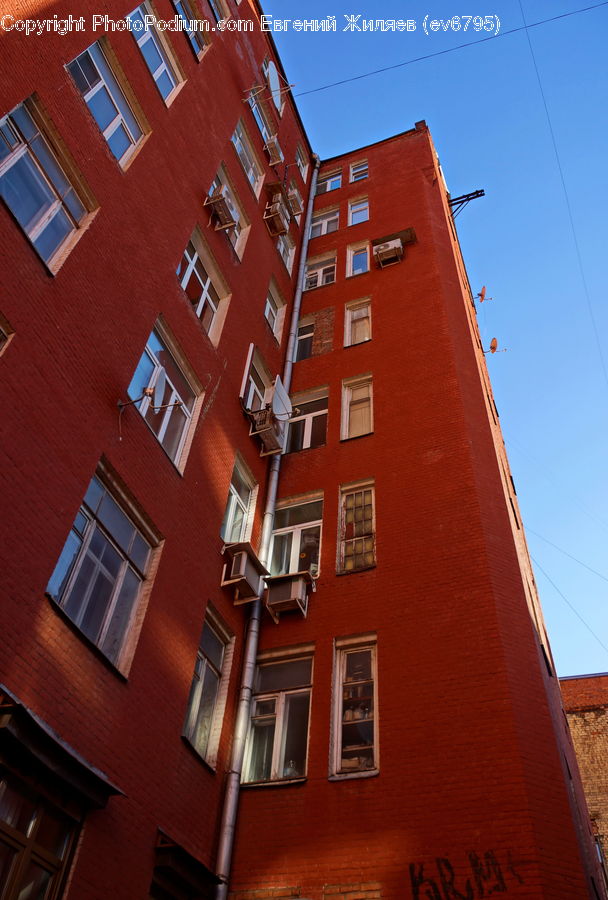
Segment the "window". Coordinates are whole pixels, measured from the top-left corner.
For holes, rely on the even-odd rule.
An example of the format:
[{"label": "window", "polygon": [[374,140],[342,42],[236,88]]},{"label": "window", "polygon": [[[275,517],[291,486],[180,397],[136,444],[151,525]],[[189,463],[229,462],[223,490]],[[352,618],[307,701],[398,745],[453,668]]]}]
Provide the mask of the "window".
[{"label": "window", "polygon": [[225,168],[222,166],[213,181],[209,189],[209,197],[216,192],[222,193],[235,224],[224,230],[240,259],[242,256],[249,231],[249,224],[230,182]]},{"label": "window", "polygon": [[312,656],[302,658],[259,663],[256,673],[251,721],[246,750],[243,774],[243,783],[263,782],[306,777],[308,730],[312,674]]},{"label": "window", "polygon": [[264,174],[262,168],[258,162],[250,142],[241,123],[239,122],[232,137],[232,142],[239,157],[242,166],[254,192],[258,197],[264,178]]},{"label": "window", "polygon": [[244,408],[251,411],[262,409],[266,404],[266,399],[269,394],[272,384],[272,378],[261,356],[252,343],[249,350],[243,381],[241,387],[240,395]]},{"label": "window", "polygon": [[335,645],[334,678],[334,692],[335,704],[332,734],[332,775],[345,775],[377,771],[378,765],[377,705],[376,698],[376,644],[374,636],[366,636],[360,639],[336,640]]},{"label": "window", "polygon": [[289,273],[291,274],[295,255],[295,244],[292,238],[287,234],[279,235],[277,243],[277,248],[282,259]]},{"label": "window", "polygon": [[368,198],[358,200],[349,202],[349,225],[355,225],[367,221],[369,218],[369,207]]},{"label": "window", "polygon": [[293,415],[289,422],[285,453],[296,452],[300,450],[319,447],[325,445],[326,439],[328,408],[328,400],[327,389],[322,389],[318,391],[295,395],[292,399]]},{"label": "window", "polygon": [[306,268],[304,289],[308,290],[334,283],[336,272],[336,257],[335,254],[331,256],[308,262]]},{"label": "window", "polygon": [[159,91],[165,102],[169,100],[182,80],[178,72],[177,66],[171,54],[168,46],[154,26],[146,24],[146,17],[156,18],[148,2],[144,2],[127,16],[132,32],[146,64]]},{"label": "window", "polygon": [[372,398],[372,380],[371,375],[343,381],[342,388],[342,440],[370,433],[373,429]]},{"label": "window", "polygon": [[126,164],[143,136],[143,131],[105,55],[100,41],[92,45],[67,66],[68,70],[85,101],[112,153],[122,165]]},{"label": "window", "polygon": [[368,176],[368,165],[367,160],[359,163],[351,165],[350,170],[350,183],[366,179]]},{"label": "window", "polygon": [[0,884],[3,900],[19,900],[23,898],[60,897],[79,828],[79,824],[66,815],[63,811],[33,789],[28,789],[21,781],[0,769]]},{"label": "window", "polygon": [[341,508],[339,562],[339,572],[346,573],[359,570],[375,565],[375,533],[374,488],[373,482],[341,487]]},{"label": "window", "polygon": [[193,233],[176,271],[179,282],[192,306],[195,315],[200,319],[202,327],[216,346],[218,342],[229,301],[229,293],[226,285],[198,228]]},{"label": "window", "polygon": [[295,158],[296,164],[300,172],[302,178],[305,183],[307,179],[308,170],[309,166],[307,158],[303,149],[300,144],[297,146]]},{"label": "window", "polygon": [[209,610],[204,624],[197,654],[183,734],[195,750],[211,765],[215,765],[227,693],[227,683],[232,657],[234,640],[220,623],[218,618]]},{"label": "window", "polygon": [[245,540],[248,529],[250,511],[252,506],[253,486],[253,480],[245,471],[244,466],[237,460],[233,470],[224,517],[221,528],[221,536],[226,543],[231,543]]},{"label": "window", "polygon": [[280,295],[275,285],[271,284],[268,291],[265,303],[264,316],[276,339],[280,341],[281,337],[285,312],[285,304]]},{"label": "window", "polygon": [[341,187],[341,172],[339,171],[333,173],[321,175],[318,180],[317,184],[316,193],[317,195],[332,191]]},{"label": "window", "polygon": [[225,10],[223,0],[208,0],[209,6],[211,10],[216,23],[227,17],[227,14]]},{"label": "window", "polygon": [[310,233],[310,238],[318,237],[325,234],[328,234],[337,230],[339,226],[339,213],[338,209],[333,209],[328,211],[322,211],[317,213],[312,217]]},{"label": "window", "polygon": [[300,361],[311,357],[312,353],[314,336],[314,319],[300,320],[298,327],[296,346],[295,361]]},{"label": "window", "polygon": [[318,575],[319,569],[323,500],[315,498],[291,505],[279,505],[275,511],[274,526],[271,549],[271,558],[270,571],[274,575],[309,571],[314,578]]},{"label": "window", "polygon": [[254,118],[265,143],[269,141],[274,134],[265,111],[262,108],[260,100],[254,92],[252,92],[249,97],[249,104]]},{"label": "window", "polygon": [[370,299],[347,304],[345,308],[345,317],[344,346],[350,346],[365,342],[371,339],[371,303]]},{"label": "window", "polygon": [[26,101],[0,120],[0,195],[42,259],[50,264],[60,249],[75,233],[88,212],[85,205],[65,173],[60,160],[41,131],[33,114],[35,108],[32,101]]},{"label": "window", "polygon": [[141,588],[149,568],[154,537],[145,533],[142,523],[135,524],[99,478],[95,475],[90,483],[69,535],[47,587],[47,593],[83,633],[114,663],[119,664],[125,640],[132,624]]},{"label": "window", "polygon": [[[171,460],[177,463],[182,456],[187,434],[192,421],[197,394],[172,354],[166,346],[158,332],[154,329],[149,338],[144,351],[128,388],[128,394],[131,400],[136,401],[137,408]],[[159,382],[164,384],[160,405],[154,406],[154,391]]]},{"label": "window", "polygon": [[353,276],[365,273],[369,270],[369,250],[367,242],[365,245],[352,246],[347,249],[347,277]]},{"label": "window", "polygon": [[187,37],[195,57],[200,60],[208,46],[202,33],[203,21],[194,13],[192,8],[187,0],[173,0],[173,5],[183,24],[183,30]]}]

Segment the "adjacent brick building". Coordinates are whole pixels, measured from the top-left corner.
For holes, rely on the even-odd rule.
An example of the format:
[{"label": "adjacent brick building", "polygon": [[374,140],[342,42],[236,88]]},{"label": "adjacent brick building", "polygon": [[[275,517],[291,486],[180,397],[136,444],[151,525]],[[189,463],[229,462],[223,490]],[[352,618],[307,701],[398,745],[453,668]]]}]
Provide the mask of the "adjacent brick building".
[{"label": "adjacent brick building", "polygon": [[[0,240],[4,250],[0,320],[3,462],[0,473],[3,592],[0,615],[0,898],[189,898],[231,894],[236,898],[477,898],[505,892],[524,898],[605,897],[555,677],[446,188],[426,124],[319,165],[306,137],[272,41],[260,28],[257,4],[232,0],[159,0],[131,9],[111,0],[103,10],[129,27],[51,32],[38,39],[11,28],[1,38]],[[68,15],[68,5],[13,4],[10,17]],[[145,16],[191,23],[174,31],[144,24]],[[229,15],[234,29],[216,28]]]}]

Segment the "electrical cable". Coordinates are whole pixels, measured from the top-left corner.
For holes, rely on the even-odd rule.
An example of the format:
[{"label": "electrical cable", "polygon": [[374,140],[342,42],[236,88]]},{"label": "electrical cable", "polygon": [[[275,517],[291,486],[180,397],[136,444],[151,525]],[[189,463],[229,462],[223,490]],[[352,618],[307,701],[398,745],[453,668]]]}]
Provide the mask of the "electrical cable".
[{"label": "electrical cable", "polygon": [[580,274],[589,313],[592,324],[601,365],[606,383],[608,388],[608,371],[604,357],[598,328],[592,306],[591,299],[586,279],[571,206],[556,140],[540,75],[531,41],[527,24],[522,4],[522,0],[518,0],[527,39],[542,99],[558,169],[563,190],[575,248]]},{"label": "electrical cable", "polygon": [[569,607],[593,636],[602,647],[608,654],[608,648],[601,640],[585,620],[578,612],[576,609],[565,596],[534,557],[531,558],[534,564],[545,577],[555,590],[559,594]]},{"label": "electrical cable", "polygon": [[512,34],[555,21],[608,5],[608,0],[602,2],[525,25],[499,32],[499,35],[493,35],[464,43],[456,46],[431,53],[389,66],[374,70],[311,89],[294,94],[294,97],[299,97],[322,91],[389,71],[407,66],[411,64],[456,51],[471,46],[489,41],[495,40],[500,37]]},{"label": "electrical cable", "polygon": [[569,558],[576,562],[589,571],[596,575],[604,581],[608,582],[608,577],[599,572],[583,562],[568,552],[561,548],[532,529],[526,526],[526,533],[532,534],[539,538]]}]

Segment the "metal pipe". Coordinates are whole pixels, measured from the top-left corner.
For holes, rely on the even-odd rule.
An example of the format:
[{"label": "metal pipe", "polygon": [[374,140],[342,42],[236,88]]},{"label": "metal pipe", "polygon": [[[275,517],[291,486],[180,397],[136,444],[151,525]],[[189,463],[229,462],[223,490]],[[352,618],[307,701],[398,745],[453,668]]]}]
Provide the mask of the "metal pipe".
[{"label": "metal pipe", "polygon": [[[216,900],[226,900],[228,893],[228,883],[232,859],[239,800],[240,783],[247,735],[248,731],[259,638],[262,604],[259,596],[252,605],[246,633],[243,667],[230,764],[227,774],[218,845],[216,872],[221,881],[216,891]],[[283,383],[288,393],[291,382],[294,352],[301,306],[309,235],[320,159],[315,153],[313,171],[304,227],[301,251],[283,375]],[[260,561],[267,567],[270,548],[281,461],[281,453],[272,457],[270,466],[259,554]]]}]

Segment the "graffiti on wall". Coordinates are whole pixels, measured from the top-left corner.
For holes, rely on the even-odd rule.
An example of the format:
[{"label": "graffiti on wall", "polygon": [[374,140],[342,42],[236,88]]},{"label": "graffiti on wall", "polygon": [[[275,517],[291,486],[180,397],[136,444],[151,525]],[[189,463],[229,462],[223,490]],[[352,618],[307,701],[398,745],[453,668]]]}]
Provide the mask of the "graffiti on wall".
[{"label": "graffiti on wall", "polygon": [[413,900],[484,900],[495,894],[504,893],[523,884],[524,880],[515,867],[511,852],[506,853],[502,866],[495,851],[490,850],[481,855],[472,851],[468,855],[467,875],[456,876],[451,860],[445,857],[436,857],[432,867],[421,863],[409,863],[409,873]]}]

